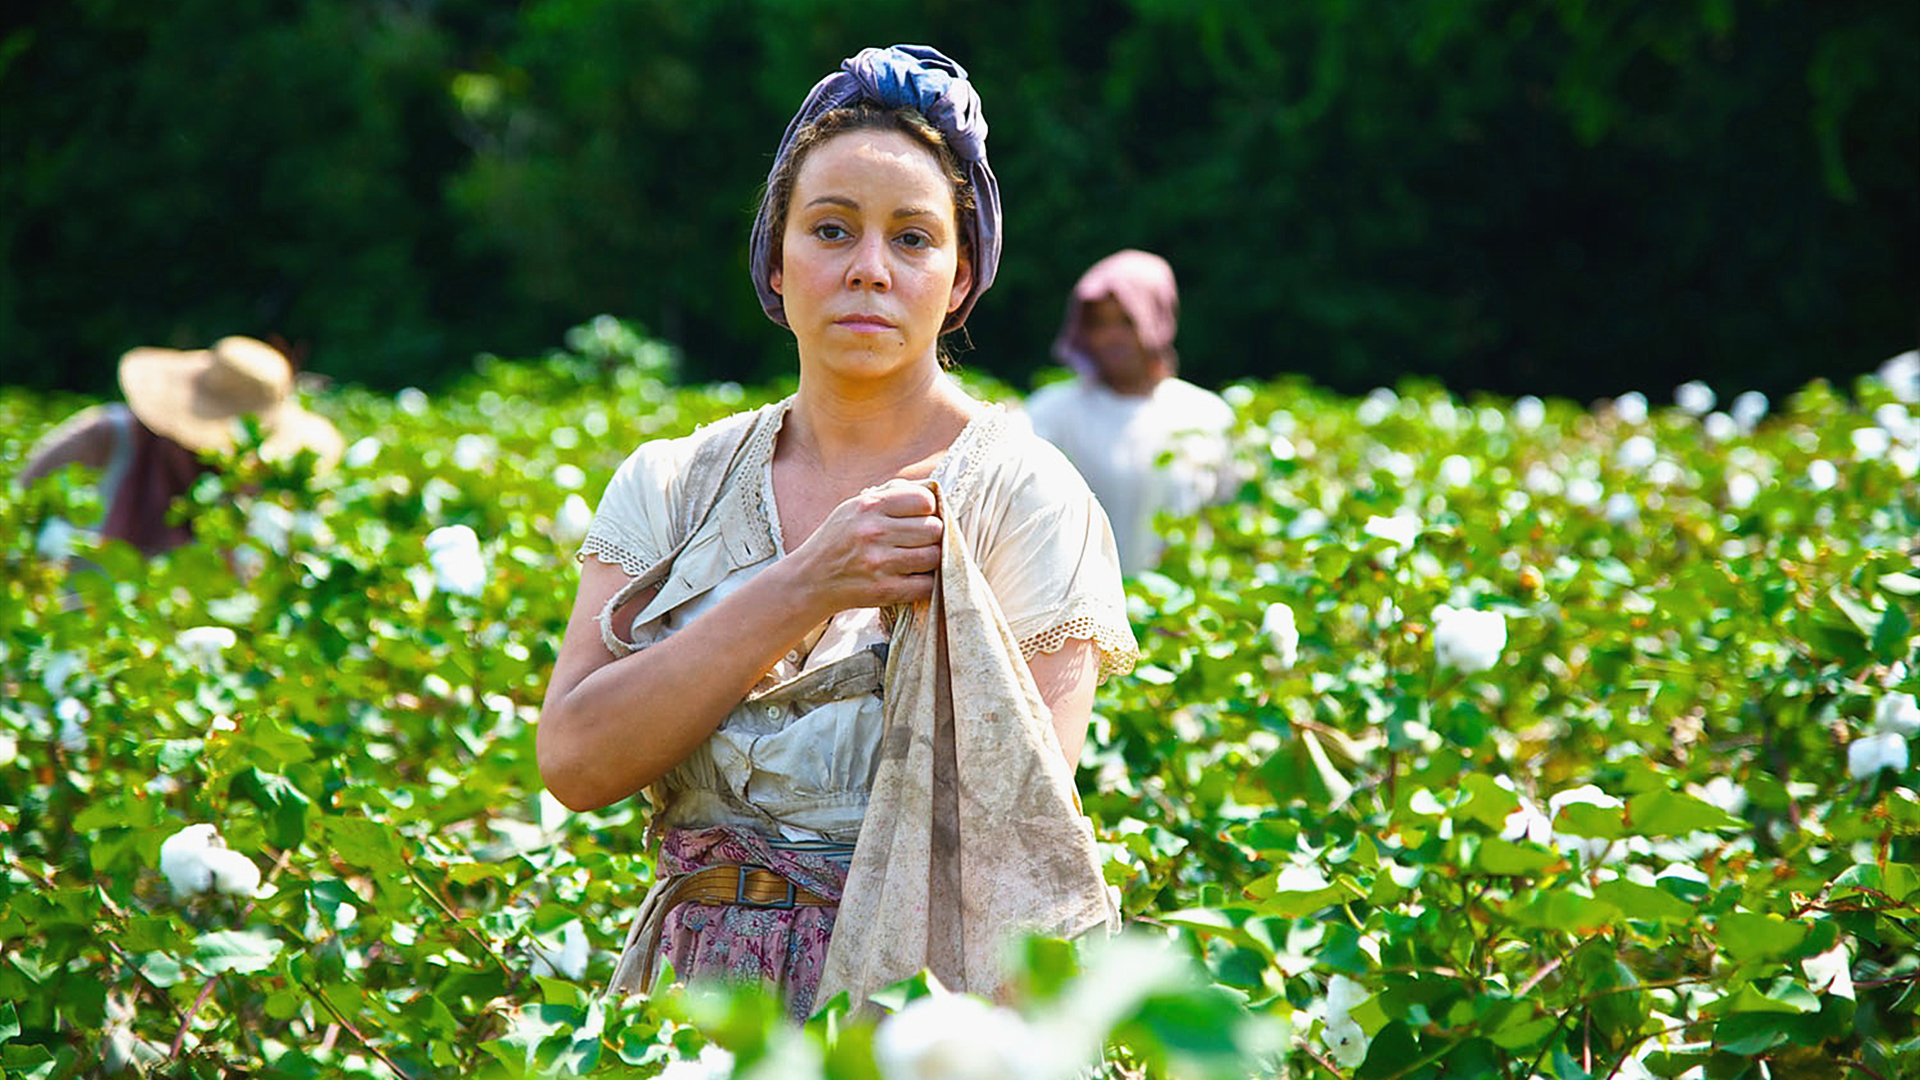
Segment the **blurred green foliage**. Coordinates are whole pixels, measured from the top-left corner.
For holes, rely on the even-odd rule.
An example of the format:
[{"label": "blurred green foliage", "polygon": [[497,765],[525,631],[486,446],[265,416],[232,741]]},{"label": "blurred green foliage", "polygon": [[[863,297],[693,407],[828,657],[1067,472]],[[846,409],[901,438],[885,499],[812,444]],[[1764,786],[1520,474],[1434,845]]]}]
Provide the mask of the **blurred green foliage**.
[{"label": "blurred green foliage", "polygon": [[743,276],[750,210],[781,128],[809,85],[861,44],[933,41],[968,64],[984,94],[1007,210],[1008,253],[999,286],[973,317],[968,363],[1020,383],[1044,360],[1067,287],[1091,260],[1127,244],[1164,252],[1185,284],[1184,369],[1203,381],[1295,371],[1351,391],[1419,372],[1467,388],[1589,396],[1704,377],[1725,389],[1785,390],[1817,375],[1848,375],[1915,344],[1920,252],[1920,6],[1824,0],[1694,0],[1684,3],[1326,0],[1277,4],[1199,0],[1007,5],[799,0],[392,0],[187,0],[14,3],[13,29],[0,32],[0,381],[104,390],[119,351],[139,343],[198,347],[227,332],[282,335],[314,370],[389,388],[458,374],[483,346],[524,355],[598,310],[636,320],[698,358],[698,376],[756,381],[789,369],[791,341],[764,321]]}]

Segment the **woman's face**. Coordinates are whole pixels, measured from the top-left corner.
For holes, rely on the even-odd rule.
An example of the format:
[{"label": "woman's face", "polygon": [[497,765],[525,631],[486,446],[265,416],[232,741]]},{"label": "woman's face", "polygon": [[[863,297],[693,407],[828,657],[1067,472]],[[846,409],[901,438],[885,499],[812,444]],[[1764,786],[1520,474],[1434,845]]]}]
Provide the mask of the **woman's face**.
[{"label": "woman's face", "polygon": [[797,339],[804,372],[811,365],[840,376],[860,379],[883,378],[920,362],[934,362],[938,336],[946,316],[960,306],[971,285],[971,267],[961,251],[952,192],[933,153],[903,132],[863,129],[833,136],[810,150],[794,180],[779,266],[769,279],[782,298],[786,318]]},{"label": "woman's face", "polygon": [[1117,299],[1110,295],[1084,304],[1081,313],[1081,334],[1102,381],[1120,393],[1147,393],[1160,374],[1159,357],[1145,348],[1133,322]]}]

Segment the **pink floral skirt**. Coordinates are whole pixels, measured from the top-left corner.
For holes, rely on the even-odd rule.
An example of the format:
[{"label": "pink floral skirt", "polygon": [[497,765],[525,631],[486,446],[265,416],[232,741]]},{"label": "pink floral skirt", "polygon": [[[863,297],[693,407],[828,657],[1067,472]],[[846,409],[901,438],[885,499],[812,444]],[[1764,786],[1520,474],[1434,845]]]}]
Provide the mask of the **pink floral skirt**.
[{"label": "pink floral skirt", "polygon": [[[691,983],[711,980],[764,982],[785,998],[789,1016],[798,1022],[810,1018],[838,908],[801,906],[786,909],[683,903],[666,916],[662,951],[678,978]],[[693,872],[713,865],[744,864],[767,867],[822,898],[838,901],[844,889],[851,850],[843,845],[788,844],[746,830],[719,827],[695,830],[668,829],[663,835],[657,871],[662,876]]]}]

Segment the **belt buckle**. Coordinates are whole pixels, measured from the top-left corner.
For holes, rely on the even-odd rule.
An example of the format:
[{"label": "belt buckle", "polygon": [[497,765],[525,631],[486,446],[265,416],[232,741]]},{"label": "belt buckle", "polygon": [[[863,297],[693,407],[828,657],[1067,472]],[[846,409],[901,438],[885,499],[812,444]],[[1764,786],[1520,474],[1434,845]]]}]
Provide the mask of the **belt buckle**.
[{"label": "belt buckle", "polygon": [[735,903],[740,906],[761,909],[786,910],[794,908],[796,900],[796,887],[792,881],[782,876],[786,889],[786,897],[782,900],[761,902],[747,898],[747,875],[752,870],[758,870],[767,868],[746,864],[740,864],[737,871],[736,892]]}]

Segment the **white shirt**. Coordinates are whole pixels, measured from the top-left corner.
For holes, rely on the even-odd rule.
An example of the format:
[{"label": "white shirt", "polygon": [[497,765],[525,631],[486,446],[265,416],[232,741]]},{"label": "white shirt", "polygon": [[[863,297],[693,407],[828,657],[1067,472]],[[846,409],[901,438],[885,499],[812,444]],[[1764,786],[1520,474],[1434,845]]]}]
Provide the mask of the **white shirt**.
[{"label": "white shirt", "polygon": [[[1118,394],[1095,379],[1086,376],[1041,388],[1029,398],[1026,407],[1035,432],[1059,448],[1084,477],[1109,517],[1116,538],[1122,571],[1130,577],[1157,564],[1163,545],[1153,519],[1161,511],[1177,516],[1190,515],[1222,493],[1227,454],[1227,436],[1234,422],[1231,407],[1216,394],[1177,378],[1163,379],[1148,396]],[[1171,460],[1161,465],[1160,456],[1171,453]]]}]

